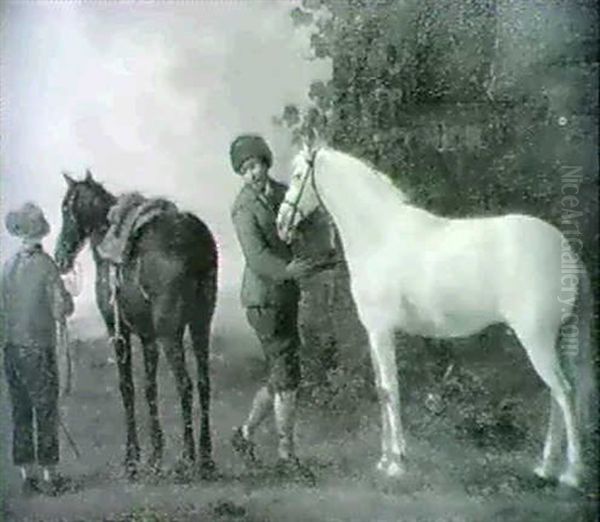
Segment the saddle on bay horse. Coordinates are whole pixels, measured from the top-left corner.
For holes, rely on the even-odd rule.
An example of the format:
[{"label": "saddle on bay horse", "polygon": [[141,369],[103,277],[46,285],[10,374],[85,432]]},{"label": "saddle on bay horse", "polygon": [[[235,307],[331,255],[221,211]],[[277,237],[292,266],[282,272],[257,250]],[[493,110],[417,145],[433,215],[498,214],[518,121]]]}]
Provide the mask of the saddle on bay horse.
[{"label": "saddle on bay horse", "polygon": [[104,238],[98,247],[98,252],[101,257],[116,265],[121,265],[127,258],[133,239],[142,228],[155,218],[165,213],[178,213],[178,208],[173,202],[160,198],[147,198],[136,192],[132,192],[119,197],[116,204],[111,208],[108,214],[109,228]]},{"label": "saddle on bay horse", "polygon": [[173,202],[160,198],[147,198],[136,192],[121,195],[108,214],[109,228],[103,240],[98,246],[97,250],[100,256],[109,262],[109,274],[110,300],[113,307],[115,322],[115,329],[112,342],[122,340],[121,332],[119,304],[117,299],[121,275],[121,267],[128,257],[133,243],[133,239],[137,236],[141,229],[157,217],[166,213],[178,213],[178,208]]}]

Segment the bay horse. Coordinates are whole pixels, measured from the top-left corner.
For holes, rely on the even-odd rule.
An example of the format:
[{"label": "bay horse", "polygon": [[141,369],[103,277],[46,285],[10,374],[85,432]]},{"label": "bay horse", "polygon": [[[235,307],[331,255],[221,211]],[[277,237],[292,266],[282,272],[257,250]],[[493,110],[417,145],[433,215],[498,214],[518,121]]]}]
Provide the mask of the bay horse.
[{"label": "bay horse", "polygon": [[539,476],[548,478],[555,474],[565,430],[567,437],[567,465],[559,479],[566,485],[578,487],[585,473],[582,434],[592,426],[596,391],[592,354],[591,322],[593,317],[592,295],[586,270],[568,241],[558,229],[537,218],[516,214],[493,217],[450,219],[436,215],[410,204],[408,198],[389,178],[355,157],[326,147],[310,149],[306,146],[294,157],[290,185],[277,218],[279,236],[290,242],[299,223],[320,205],[328,211],[339,232],[350,274],[352,295],[361,321],[367,332],[381,410],[382,425],[381,436],[382,453],[377,468],[391,477],[403,475],[406,445],[401,422],[396,356],[393,333],[397,330],[430,338],[448,338],[471,335],[494,323],[505,323],[516,334],[535,370],[551,391],[551,413],[541,464],[533,470]]},{"label": "bay horse", "polygon": [[89,239],[96,267],[96,301],[114,345],[118,370],[119,385],[125,413],[126,439],[125,468],[128,476],[134,477],[138,469],[140,454],[135,417],[135,394],[132,370],[131,334],[136,334],[141,340],[145,374],[145,395],[148,406],[152,450],[148,462],[151,470],[156,471],[160,469],[163,452],[163,434],[159,419],[157,397],[157,367],[160,351],[164,354],[174,377],[180,399],[183,424],[182,470],[192,471],[192,465],[196,460],[192,418],[193,388],[186,366],[183,338],[185,330],[189,327],[197,369],[197,385],[201,410],[199,441],[200,470],[210,472],[213,468],[210,426],[210,396],[209,351],[210,329],[216,302],[217,282],[217,246],[208,226],[191,213],[183,212],[161,214],[142,227],[133,240],[130,252],[123,262],[116,297],[118,306],[114,306],[108,261],[99,255],[98,248],[109,228],[108,213],[118,199],[92,178],[88,170],[85,179],[79,182],[64,173],[68,188],[62,202],[62,225],[55,249],[55,258],[61,272],[68,273],[85,242]]}]

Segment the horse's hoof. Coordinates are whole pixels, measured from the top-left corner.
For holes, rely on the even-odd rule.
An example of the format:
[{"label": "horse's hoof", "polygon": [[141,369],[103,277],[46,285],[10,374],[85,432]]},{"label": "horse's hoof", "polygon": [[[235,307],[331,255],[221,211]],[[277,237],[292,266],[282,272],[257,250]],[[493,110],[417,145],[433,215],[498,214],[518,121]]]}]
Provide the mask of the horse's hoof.
[{"label": "horse's hoof", "polygon": [[544,480],[548,480],[552,478],[552,475],[547,466],[541,464],[537,466],[533,469],[533,471],[534,475],[540,479]]},{"label": "horse's hoof", "polygon": [[140,461],[140,448],[134,445],[132,445],[127,447],[125,456],[124,463],[125,472],[128,477],[134,476],[138,474],[138,469]]},{"label": "horse's hoof", "polygon": [[198,471],[199,475],[202,480],[214,480],[218,477],[218,473],[216,465],[214,461],[210,458],[206,458],[201,460],[198,467]]},{"label": "horse's hoof", "polygon": [[201,468],[198,473],[199,480],[211,482],[219,480],[222,476],[216,468],[208,470],[203,468]]},{"label": "horse's hoof", "polygon": [[139,476],[139,471],[138,466],[136,462],[126,462],[124,466],[125,476],[127,480],[134,482],[138,480]]},{"label": "horse's hoof", "polygon": [[148,470],[150,474],[154,476],[158,476],[161,474],[162,470],[162,463],[161,459],[156,459],[158,460],[150,460],[148,463]]},{"label": "horse's hoof", "polygon": [[192,481],[194,477],[195,466],[194,462],[187,459],[179,459],[176,463],[172,469],[171,474],[176,482],[181,483],[188,483]]},{"label": "horse's hoof", "polygon": [[386,477],[391,478],[396,478],[402,476],[405,472],[404,467],[402,464],[402,456],[393,456],[391,457],[385,456],[380,459],[377,465],[377,471],[383,473]]},{"label": "horse's hoof", "polygon": [[390,462],[388,458],[386,457],[382,457],[379,461],[376,466],[376,470],[379,472],[386,472]]},{"label": "horse's hoof", "polygon": [[559,478],[559,482],[563,485],[575,489],[579,489],[581,484],[580,477],[579,473],[573,470],[568,470],[562,473]]},{"label": "horse's hoof", "polygon": [[394,459],[389,462],[387,469],[385,472],[388,478],[397,478],[403,476],[405,472],[404,466],[401,463],[399,459]]}]

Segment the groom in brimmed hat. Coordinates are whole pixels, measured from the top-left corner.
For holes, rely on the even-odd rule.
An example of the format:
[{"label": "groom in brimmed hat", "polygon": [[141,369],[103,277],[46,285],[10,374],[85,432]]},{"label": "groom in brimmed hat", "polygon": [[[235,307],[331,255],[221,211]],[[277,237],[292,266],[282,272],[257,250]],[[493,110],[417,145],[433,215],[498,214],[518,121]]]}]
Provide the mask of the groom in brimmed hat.
[{"label": "groom in brimmed hat", "polygon": [[271,150],[263,138],[257,135],[241,135],[230,146],[230,157],[233,169],[241,177],[243,185],[233,205],[231,213],[235,229],[246,262],[241,293],[242,304],[246,310],[247,319],[260,341],[268,367],[268,382],[259,389],[255,396],[249,413],[243,425],[235,429],[232,441],[233,448],[242,456],[248,465],[256,464],[255,446],[253,439],[256,429],[273,410],[278,434],[278,460],[276,469],[286,476],[312,479],[312,474],[297,461],[294,445],[294,433],[296,402],[296,393],[300,383],[299,340],[297,326],[299,291],[295,280],[313,273],[315,268],[305,261],[293,260],[289,247],[279,238],[276,227],[276,217],[287,188],[267,175],[273,161]]},{"label": "groom in brimmed hat", "polygon": [[[33,203],[26,203],[19,209],[9,212],[5,219],[5,226],[10,234],[21,239],[21,248],[4,266],[1,291],[4,325],[4,364],[12,407],[13,431],[13,463],[20,467],[23,481],[23,491],[27,493],[40,492],[52,494],[58,493],[63,482],[56,474],[55,468],[59,460],[58,417],[59,379],[56,358],[56,321],[62,321],[73,312],[73,301],[63,284],[54,261],[42,248],[41,241],[49,232],[49,225],[40,208]],[[38,474],[37,465],[41,466],[41,478]],[[35,412],[35,430],[33,420]]]}]

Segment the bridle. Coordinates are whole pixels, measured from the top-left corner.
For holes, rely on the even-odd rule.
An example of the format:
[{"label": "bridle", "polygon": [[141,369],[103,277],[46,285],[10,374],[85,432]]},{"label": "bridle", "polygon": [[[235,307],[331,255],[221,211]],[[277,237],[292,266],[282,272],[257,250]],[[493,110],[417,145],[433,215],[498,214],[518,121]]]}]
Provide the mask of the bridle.
[{"label": "bridle", "polygon": [[62,224],[61,233],[59,237],[60,243],[63,248],[65,244],[64,233],[65,227],[65,223],[68,223],[72,233],[76,234],[76,239],[69,238],[69,242],[68,246],[70,250],[70,254],[74,260],[81,248],[82,248],[85,238],[88,237],[90,232],[89,227],[84,226],[76,217],[73,209],[77,195],[73,189],[70,189],[71,193],[67,197],[64,202],[62,208]]},{"label": "bridle", "polygon": [[285,205],[291,207],[291,214],[289,218],[288,223],[284,231],[287,236],[297,214],[299,214],[302,222],[307,217],[299,207],[299,204],[309,179],[317,197],[319,203],[322,207],[323,204],[316,188],[314,176],[314,163],[316,154],[316,150],[311,153],[311,155],[307,162],[309,166],[304,175],[301,182],[300,188],[294,201],[291,201],[286,198],[282,201],[281,205]]}]

